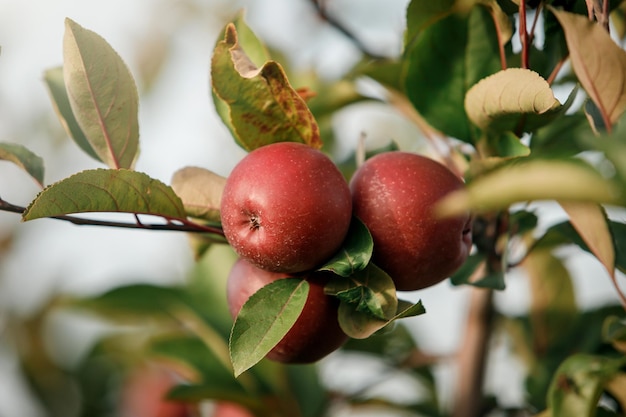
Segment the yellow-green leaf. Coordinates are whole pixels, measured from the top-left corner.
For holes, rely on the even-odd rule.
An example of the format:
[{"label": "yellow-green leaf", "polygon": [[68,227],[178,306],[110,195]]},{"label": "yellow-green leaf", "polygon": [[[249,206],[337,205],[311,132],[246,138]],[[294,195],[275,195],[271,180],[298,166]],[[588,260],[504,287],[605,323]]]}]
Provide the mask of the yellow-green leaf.
[{"label": "yellow-green leaf", "polygon": [[561,105],[554,95],[547,81],[534,71],[520,68],[509,68],[483,79],[468,90],[465,99],[465,109],[469,119],[477,126],[484,130],[511,131],[517,129],[522,122],[526,130],[531,130],[549,122],[559,110]]},{"label": "yellow-green leaf", "polygon": [[572,225],[588,247],[589,249],[604,266],[612,278],[615,276],[615,249],[612,236],[608,224],[608,220],[604,211],[601,206],[595,203],[583,202],[573,202],[560,202],[560,204],[567,213]]},{"label": "yellow-green leaf", "polygon": [[574,160],[532,160],[515,163],[510,163],[481,176],[470,182],[465,189],[454,192],[443,199],[437,207],[441,216],[460,214],[466,210],[483,211],[503,209],[517,202],[548,200],[606,203],[618,203],[622,197],[621,187],[606,179],[589,166]]},{"label": "yellow-green leaf", "polygon": [[103,38],[94,32],[82,27],[70,19],[66,19],[66,27],[63,44],[63,64],[64,79],[71,108],[80,128],[96,154],[111,168],[132,168],[138,155],[139,143],[138,112],[138,94],[135,82],[123,60]]},{"label": "yellow-green leaf", "polygon": [[28,207],[22,216],[24,221],[47,217],[57,216],[75,213],[98,212],[118,212],[156,215],[171,219],[178,219],[185,218],[185,212],[181,201],[171,188],[159,181],[139,172],[122,169],[96,169],[83,171],[49,186],[42,191]]},{"label": "yellow-green leaf", "polygon": [[534,346],[540,353],[545,352],[558,341],[560,336],[569,330],[569,326],[576,315],[577,311],[574,289],[569,272],[560,259],[554,256],[549,250],[533,250],[525,259],[522,265],[528,275],[531,294],[530,317],[533,333]]},{"label": "yellow-green leaf", "polygon": [[186,213],[190,216],[215,221],[219,221],[220,217],[220,205],[222,193],[226,179],[209,170],[198,167],[185,167],[174,173],[172,180],[172,188],[182,200],[185,208]]},{"label": "yellow-green leaf", "polygon": [[231,130],[238,144],[248,151],[268,144],[283,141],[288,141],[304,143],[317,148],[321,148],[321,142],[319,128],[305,101],[290,84],[282,67],[276,61],[268,61],[259,69],[239,44],[237,29],[232,23],[226,26],[224,39],[216,45],[211,64],[211,74],[214,93],[224,102],[219,105],[221,115],[224,119],[227,110]]},{"label": "yellow-green leaf", "polygon": [[589,96],[598,107],[608,128],[616,122],[626,108],[626,52],[615,43],[607,32],[599,24],[590,21],[584,16],[550,8],[563,28],[569,52],[572,67],[578,79]]}]

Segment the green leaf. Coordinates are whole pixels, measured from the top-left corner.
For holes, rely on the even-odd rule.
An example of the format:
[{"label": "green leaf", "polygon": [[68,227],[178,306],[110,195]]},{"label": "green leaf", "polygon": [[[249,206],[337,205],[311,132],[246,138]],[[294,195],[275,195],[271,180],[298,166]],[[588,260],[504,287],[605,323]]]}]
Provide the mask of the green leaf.
[{"label": "green leaf", "polygon": [[[216,95],[228,106],[229,114],[228,121],[237,143],[247,150],[253,150],[261,146],[281,141],[301,142],[317,148],[321,147],[319,128],[304,100],[290,84],[282,67],[276,61],[268,61],[259,69],[239,44],[237,29],[232,23],[226,26],[224,39],[216,45],[211,63],[211,73],[213,89]],[[222,118],[225,109],[221,108]]]},{"label": "green leaf", "polygon": [[522,143],[522,142],[518,136],[512,132],[508,131],[502,132],[490,132],[485,137],[493,151],[492,155],[504,158],[512,158],[524,156],[528,156],[530,153],[529,147]]},{"label": "green leaf", "polygon": [[520,126],[524,126],[526,130],[531,130],[549,122],[559,113],[561,105],[555,97],[549,84],[535,72],[527,69],[517,68],[510,68],[498,72],[480,81],[469,89],[465,98],[464,106],[470,120],[477,126],[483,130],[504,131],[516,131]]},{"label": "green leaf", "polygon": [[220,205],[222,193],[226,179],[206,169],[197,167],[185,167],[175,172],[172,179],[172,187],[175,192],[182,200],[186,212],[189,216],[218,222],[220,219]]},{"label": "green leaf", "polygon": [[536,130],[532,135],[530,145],[531,150],[534,155],[549,156],[571,157],[584,150],[580,143],[581,139],[592,137],[593,133],[585,116],[579,113],[575,113],[570,115],[562,115],[555,119],[547,125]]},{"label": "green leaf", "polygon": [[366,268],[370,261],[373,249],[373,241],[370,233],[366,226],[357,218],[353,217],[347,236],[341,248],[336,255],[319,269],[324,270],[331,271],[343,277],[347,277]]},{"label": "green leaf", "polygon": [[470,143],[475,142],[476,134],[465,113],[464,100],[468,88],[483,78],[500,70],[499,48],[494,23],[487,8],[477,5],[472,8],[470,13],[454,13],[438,20],[417,34],[416,40],[405,50],[405,89],[408,97],[418,111],[432,126],[448,135]]},{"label": "green leaf", "polygon": [[343,331],[352,338],[357,339],[363,339],[371,336],[391,323],[398,319],[420,315],[426,312],[421,301],[414,304],[403,300],[398,300],[397,305],[398,307],[394,315],[388,319],[382,319],[374,317],[370,312],[361,311],[357,310],[353,304],[341,301],[338,312],[338,321]]},{"label": "green leaf", "polygon": [[605,178],[589,166],[575,159],[563,160],[532,160],[514,161],[479,177],[470,182],[465,189],[450,194],[439,203],[438,209],[441,216],[459,214],[467,210],[484,211],[508,208],[512,203],[545,200],[571,201],[605,203],[618,203],[622,198],[620,187]]},{"label": "green leaf", "polygon": [[117,170],[97,169],[83,171],[49,186],[43,190],[27,208],[23,215],[24,221],[47,217],[51,217],[75,213],[98,212],[119,212],[156,215],[171,219],[185,219],[185,213],[182,203],[171,188],[161,182],[142,173],[123,169]]},{"label": "green leaf", "polygon": [[454,12],[455,0],[432,1],[426,0],[412,0],[407,7],[406,16],[405,46],[410,45],[419,34],[426,28],[443,18]]},{"label": "green leaf", "polygon": [[612,344],[616,350],[626,354],[626,319],[615,316],[608,316],[604,322],[602,331],[603,335],[603,339],[607,342]]},{"label": "green leaf", "polygon": [[608,32],[595,22],[590,21],[587,17],[576,14],[558,10],[550,7],[551,12],[556,16],[564,31],[573,70],[585,90],[598,108],[607,127],[615,123],[620,117],[626,108],[626,52],[612,40]]},{"label": "green leaf", "polygon": [[296,278],[287,278],[275,281],[262,288],[250,297],[243,306],[236,319],[231,333],[230,344],[230,350],[235,376],[239,376],[262,359],[278,344],[291,328],[300,315],[307,299],[309,288],[309,284],[304,280]]},{"label": "green leaf", "polygon": [[548,405],[553,417],[590,416],[594,415],[598,402],[606,384],[612,377],[618,373],[620,367],[626,363],[625,359],[611,359],[606,357],[583,354],[576,354],[568,358],[561,364],[553,378],[548,394]]},{"label": "green leaf", "polygon": [[318,417],[324,414],[328,406],[329,398],[329,394],[322,383],[316,364],[309,364],[305,365],[291,365],[284,368],[287,376],[290,389],[298,403],[304,417]]},{"label": "green leaf", "polygon": [[395,286],[391,278],[382,270],[372,263],[367,268],[356,273],[347,278],[339,278],[331,280],[325,285],[325,292],[338,297],[343,302],[354,306],[356,311],[363,312],[381,320],[387,320],[393,317],[397,311],[397,302]]},{"label": "green leaf", "polygon": [[24,146],[17,144],[1,142],[0,145],[0,160],[4,160],[9,161],[21,168],[26,172],[43,188],[44,176],[44,168],[43,159],[35,154]]},{"label": "green leaf", "polygon": [[149,348],[151,354],[160,356],[175,360],[188,366],[198,376],[197,380],[201,382],[205,387],[210,386],[243,394],[245,392],[244,388],[238,380],[233,377],[231,369],[225,365],[223,361],[201,340],[195,337],[185,336],[172,336],[152,341]]},{"label": "green leaf", "polygon": [[70,19],[66,19],[63,46],[63,64],[64,79],[71,108],[80,128],[98,157],[111,168],[132,168],[138,155],[139,141],[138,112],[138,93],[134,79],[122,59],[104,39],[97,34],[82,27]]},{"label": "green leaf", "polygon": [[92,297],[78,299],[71,303],[74,306],[89,309],[106,314],[110,316],[133,316],[138,317],[169,315],[172,309],[184,304],[184,293],[181,288],[169,287],[163,287],[147,284],[133,284],[112,289],[102,294]]},{"label": "green leaf", "polygon": [[477,253],[470,255],[463,264],[450,278],[451,283],[456,286],[460,285],[475,284],[475,283],[472,279],[475,272],[483,265],[486,258],[485,254],[478,251]]},{"label": "green leaf", "polygon": [[529,278],[531,296],[530,319],[533,330],[533,341],[536,351],[545,352],[569,331],[578,312],[572,281],[569,272],[564,266],[562,261],[553,255],[550,250],[532,250],[522,264]]},{"label": "green leaf", "polygon": [[370,263],[366,269],[348,278],[340,278],[330,281],[325,288],[326,293],[336,296],[341,300],[338,312],[338,320],[342,329],[348,336],[358,339],[367,338],[390,323],[397,319],[423,314],[425,310],[420,302],[415,304],[397,299],[394,284],[390,277],[381,269]]},{"label": "green leaf", "polygon": [[78,123],[73,113],[64,80],[63,67],[57,67],[47,70],[44,74],[44,81],[45,81],[52,100],[53,106],[62,125],[68,134],[83,151],[93,158],[100,162],[104,162],[94,150]]}]

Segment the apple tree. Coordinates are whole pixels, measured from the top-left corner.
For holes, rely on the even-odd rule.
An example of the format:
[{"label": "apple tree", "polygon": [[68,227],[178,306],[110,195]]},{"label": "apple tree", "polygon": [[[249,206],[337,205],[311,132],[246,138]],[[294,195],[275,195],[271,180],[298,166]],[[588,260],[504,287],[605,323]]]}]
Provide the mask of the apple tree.
[{"label": "apple tree", "polygon": [[[105,38],[71,19],[65,20],[62,66],[44,71],[53,108],[70,138],[100,165],[48,185],[41,157],[21,144],[0,142],[0,159],[17,165],[41,187],[41,192],[24,206],[0,199],[0,210],[14,213],[27,223],[46,218],[73,224],[186,233],[196,261],[184,286],[122,285],[94,297],[62,297],[45,311],[62,309],[100,315],[121,329],[101,339],[75,369],[60,371],[53,361],[26,351],[20,357],[29,382],[53,415],[62,415],[49,374],[62,374],[80,393],[79,415],[238,416],[400,415],[421,416],[617,416],[626,414],[626,296],[624,292],[626,229],[626,148],[623,115],[626,104],[626,53],[620,45],[626,35],[626,8],[618,1],[412,0],[406,9],[403,54],[392,59],[377,56],[319,2],[312,2],[319,16],[362,49],[362,58],[342,80],[309,79],[306,85],[297,85],[298,75],[251,29],[241,13],[225,24],[207,67],[213,88],[207,95],[235,142],[248,153],[226,179],[203,167],[180,167],[168,185],[134,168],[139,155],[138,93],[132,73]],[[392,140],[384,147],[370,148],[363,139],[347,160],[333,158],[338,139],[330,125],[334,115],[354,103],[382,102],[415,124],[430,143],[427,157]],[[429,300],[408,301],[422,289],[437,284],[464,287],[471,293],[467,324],[459,351],[453,359],[426,356],[405,325],[427,313]],[[572,275],[559,251],[566,246],[590,254],[604,267],[604,276],[585,279],[611,281],[618,302],[592,310],[581,310],[575,297]],[[523,403],[507,406],[485,389],[485,376],[495,338],[509,339],[512,351],[524,365]],[[397,376],[408,388],[410,400],[400,401],[368,389],[353,390],[328,384],[317,363],[328,355],[335,365],[326,371],[339,373],[350,358],[365,358],[383,371],[369,388]],[[528,312],[514,317],[499,310],[493,300],[515,273],[526,278],[530,296]],[[457,371],[451,404],[443,403],[434,367],[444,360],[453,360]],[[543,227],[541,206],[550,203],[564,214],[563,220]],[[24,325],[24,333],[38,341],[39,317]],[[383,91],[374,95],[359,87],[364,78]],[[129,220],[111,220],[91,213],[124,213]],[[141,340],[123,329],[130,324],[143,328]],[[137,399],[143,389],[150,391],[149,401]]]}]

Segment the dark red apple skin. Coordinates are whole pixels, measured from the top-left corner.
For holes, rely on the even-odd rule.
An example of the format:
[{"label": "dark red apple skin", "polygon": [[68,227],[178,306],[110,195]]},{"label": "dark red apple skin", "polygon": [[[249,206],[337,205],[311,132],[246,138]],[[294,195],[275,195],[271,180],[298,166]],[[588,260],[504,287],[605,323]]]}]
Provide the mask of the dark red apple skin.
[{"label": "dark red apple skin", "polygon": [[373,262],[389,274],[399,291],[410,291],[422,289],[437,284],[451,275],[464,263],[472,246],[470,213],[446,219],[437,218],[433,212],[434,205],[447,194],[464,186],[464,182],[443,165],[427,157],[406,152],[395,151],[376,155],[365,162],[355,173],[350,182],[353,201],[354,214],[363,221],[370,231],[374,240]]},{"label": "dark red apple skin", "polygon": [[259,148],[246,155],[235,167],[227,179],[221,200],[221,220],[225,237],[238,255],[261,268],[276,272],[297,273],[314,269],[336,253],[346,236],[351,221],[352,201],[347,182],[334,163],[322,152],[303,144],[288,142],[280,142]]},{"label": "dark red apple skin", "polygon": [[[267,358],[274,361],[285,363],[310,363],[318,361],[343,345],[348,338],[339,326],[337,315],[339,300],[324,293],[324,285],[336,275],[329,272],[311,272],[302,277],[307,280],[310,286],[309,293],[302,312],[292,327],[280,342],[268,353]],[[263,270],[240,258],[234,264],[227,281],[227,300],[232,318],[236,317],[244,303],[257,291],[264,286],[279,279],[290,277],[283,273],[276,273]]]}]

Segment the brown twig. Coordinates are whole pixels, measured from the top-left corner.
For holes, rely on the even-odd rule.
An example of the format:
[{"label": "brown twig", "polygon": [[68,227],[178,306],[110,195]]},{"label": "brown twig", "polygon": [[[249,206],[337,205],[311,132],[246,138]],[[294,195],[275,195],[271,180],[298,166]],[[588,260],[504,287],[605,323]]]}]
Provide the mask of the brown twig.
[{"label": "brown twig", "polygon": [[[204,225],[193,222],[183,218],[170,218],[162,217],[168,222],[165,224],[148,224],[140,221],[137,213],[133,213],[137,222],[133,223],[90,219],[69,215],[52,216],[47,218],[66,221],[79,226],[85,225],[137,229],[161,231],[177,231],[193,233],[208,233],[223,236],[223,230],[219,227]],[[15,205],[5,201],[0,198],[0,211],[12,212],[13,213],[22,214],[26,211],[25,207]]]},{"label": "brown twig", "polygon": [[481,411],[483,404],[483,385],[487,360],[488,348],[493,321],[493,290],[471,287],[469,311],[467,317],[464,335],[457,360],[457,383],[452,414],[453,417],[477,417],[482,415]]},{"label": "brown twig", "polygon": [[373,59],[385,59],[385,57],[371,51],[368,46],[363,43],[359,38],[344,25],[333,16],[328,13],[323,0],[311,0],[311,3],[314,7],[320,18],[341,33],[348,39],[366,56]]}]

